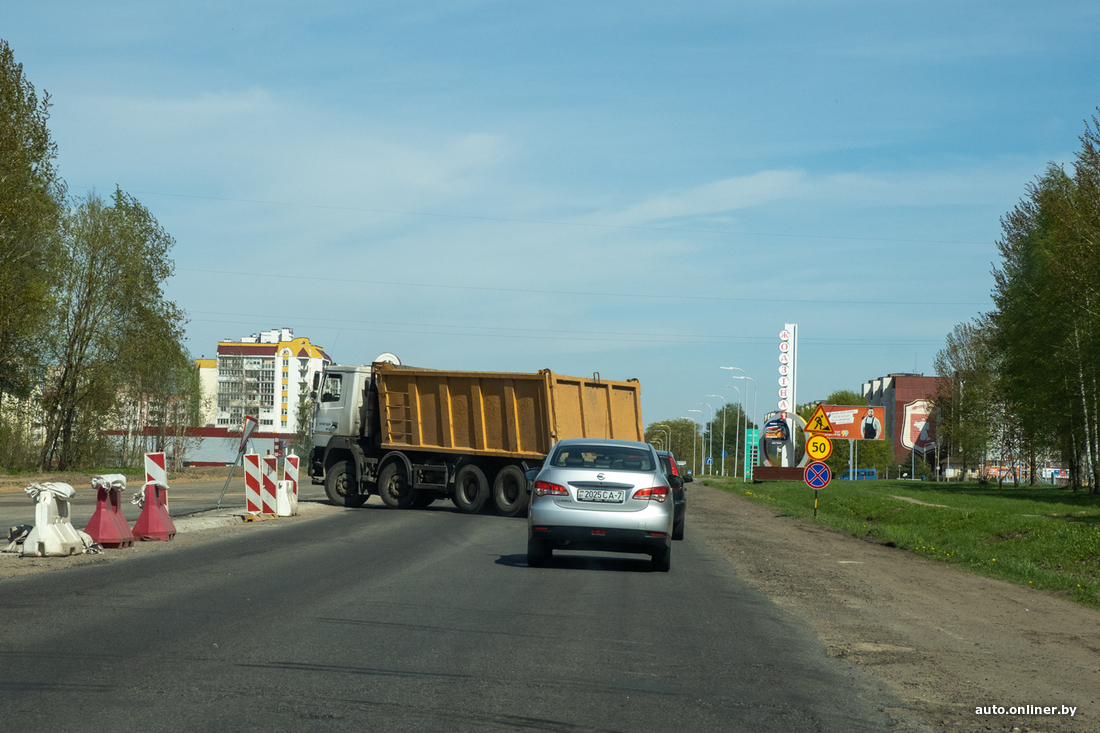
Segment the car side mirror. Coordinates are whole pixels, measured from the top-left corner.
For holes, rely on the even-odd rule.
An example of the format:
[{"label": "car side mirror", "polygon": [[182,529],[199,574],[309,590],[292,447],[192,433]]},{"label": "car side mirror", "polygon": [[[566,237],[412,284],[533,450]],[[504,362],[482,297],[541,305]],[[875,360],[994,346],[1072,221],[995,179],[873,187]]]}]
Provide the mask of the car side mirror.
[{"label": "car side mirror", "polygon": [[683,483],[689,483],[693,482],[693,479],[692,474],[688,473],[684,475],[683,479]]},{"label": "car side mirror", "polygon": [[671,488],[675,490],[682,489],[684,484],[684,479],[679,476],[669,476],[668,478]]}]

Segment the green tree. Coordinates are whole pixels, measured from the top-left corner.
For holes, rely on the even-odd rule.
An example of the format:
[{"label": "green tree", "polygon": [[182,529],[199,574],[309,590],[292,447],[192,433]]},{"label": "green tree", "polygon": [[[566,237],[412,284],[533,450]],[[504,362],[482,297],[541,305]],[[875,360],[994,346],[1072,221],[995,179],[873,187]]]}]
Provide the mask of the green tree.
[{"label": "green tree", "polygon": [[39,336],[45,329],[50,298],[49,267],[65,193],[64,185],[53,165],[57,152],[48,130],[49,96],[45,93],[40,100],[6,41],[0,39],[0,274],[0,404],[5,394],[25,397],[29,394],[42,346]]},{"label": "green tree", "polygon": [[1012,425],[1019,427],[1020,449],[1034,464],[1037,451],[1055,451],[1069,466],[1074,487],[1086,477],[1094,492],[1100,490],[1100,306],[1100,123],[1094,115],[1080,139],[1082,145],[1074,160],[1072,175],[1053,163],[1027,190],[1027,195],[1002,221],[1003,233],[998,245],[1002,263],[994,270],[995,340],[1005,402],[1011,406]]},{"label": "green tree", "polygon": [[137,200],[117,189],[109,205],[93,193],[77,203],[64,220],[56,279],[57,287],[56,323],[48,343],[51,366],[44,400],[46,435],[40,458],[42,469],[56,464],[61,470],[90,459],[120,393],[137,371],[134,356],[152,336],[145,330],[151,325],[175,329],[181,315],[173,303],[163,299],[162,284],[174,268],[168,256],[173,240]]},{"label": "green tree", "polygon": [[290,448],[294,454],[307,459],[312,446],[312,423],[316,402],[312,397],[310,392],[306,387],[306,383],[302,381],[299,393],[296,417],[295,434]]},{"label": "green tree", "polygon": [[931,399],[936,413],[937,434],[947,456],[957,456],[964,476],[969,466],[979,463],[985,456],[996,435],[996,428],[1004,419],[1002,412],[1003,401],[1000,395],[999,373],[994,343],[994,336],[991,319],[984,317],[955,327],[947,337],[945,348],[939,351],[933,363],[939,378]]},{"label": "green tree", "polygon": [[699,432],[697,423],[687,418],[679,418],[652,423],[645,428],[645,441],[657,445],[662,449],[668,449],[669,436],[671,432],[671,451],[678,461],[685,461],[689,470],[693,470],[693,466],[701,465],[701,458],[704,454],[702,446],[702,438]]}]

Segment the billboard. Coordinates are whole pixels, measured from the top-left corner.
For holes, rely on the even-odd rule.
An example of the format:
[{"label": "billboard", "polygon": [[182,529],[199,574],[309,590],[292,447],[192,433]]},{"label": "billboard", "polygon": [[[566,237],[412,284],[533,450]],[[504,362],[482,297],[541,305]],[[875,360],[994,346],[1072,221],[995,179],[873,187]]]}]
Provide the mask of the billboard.
[{"label": "billboard", "polygon": [[902,420],[901,443],[904,448],[923,455],[935,449],[935,425],[931,418],[932,404],[926,400],[916,400],[905,405]]},{"label": "billboard", "polygon": [[[809,420],[806,430],[831,439],[866,440],[886,440],[885,419],[885,408],[881,406],[841,406],[820,404]],[[817,419],[820,413],[829,424],[830,430],[817,430],[813,427],[819,423]]]}]

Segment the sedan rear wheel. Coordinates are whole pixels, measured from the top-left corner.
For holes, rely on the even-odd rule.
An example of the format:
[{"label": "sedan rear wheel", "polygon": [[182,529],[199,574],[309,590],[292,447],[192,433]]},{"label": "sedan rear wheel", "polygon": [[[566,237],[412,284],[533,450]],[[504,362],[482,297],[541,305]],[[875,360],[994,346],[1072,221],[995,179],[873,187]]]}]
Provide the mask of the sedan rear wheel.
[{"label": "sedan rear wheel", "polygon": [[671,558],[671,548],[666,548],[660,553],[652,556],[651,569],[656,572],[667,572],[670,570]]},{"label": "sedan rear wheel", "polygon": [[544,567],[552,560],[552,548],[546,541],[533,538],[529,538],[527,550],[527,562],[530,567]]}]

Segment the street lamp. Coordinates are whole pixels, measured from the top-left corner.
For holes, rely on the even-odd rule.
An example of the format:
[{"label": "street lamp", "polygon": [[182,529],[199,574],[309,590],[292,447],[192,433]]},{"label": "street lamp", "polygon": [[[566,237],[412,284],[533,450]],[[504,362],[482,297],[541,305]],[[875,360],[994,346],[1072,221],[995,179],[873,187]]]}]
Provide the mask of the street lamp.
[{"label": "street lamp", "polygon": [[758,389],[754,380],[746,374],[744,370],[738,367],[730,366],[724,366],[720,369],[741,371],[744,376],[731,375],[731,378],[738,379],[745,379],[752,382],[754,389],[754,410],[753,417],[754,427],[757,427],[757,405]]},{"label": "street lamp", "polygon": [[721,470],[720,472],[723,477],[725,476],[724,462],[725,452],[724,442],[726,431],[726,414],[727,412],[726,407],[728,403],[722,395],[714,395],[708,394],[707,397],[715,397],[723,401],[723,430],[721,454]]},{"label": "street lamp", "polygon": [[[708,422],[709,430],[709,446],[707,449],[710,455],[710,475],[714,475],[713,470],[713,423],[716,416],[716,412],[715,408],[707,403],[698,403],[698,404],[707,406],[712,412],[712,419]],[[704,464],[706,466],[705,461]]]},{"label": "street lamp", "polygon": [[[739,446],[742,441],[740,426],[740,420],[741,414],[745,412],[742,405],[741,394],[739,388],[733,385],[724,385],[724,388],[732,388],[736,390],[738,394],[738,399],[739,411],[737,417],[737,423],[735,426],[735,443],[734,476],[735,478],[737,473],[737,468],[739,464]],[[746,418],[747,421],[747,413]]]},{"label": "street lamp", "polygon": [[664,429],[667,433],[668,438],[665,442],[666,446],[665,450],[671,451],[672,433],[671,427],[665,424],[661,424],[653,423],[650,427],[656,428],[660,428]]},{"label": "street lamp", "polygon": [[[731,375],[731,378],[738,379],[743,379],[752,383],[754,390],[754,408],[753,417],[754,429],[758,428],[757,417],[757,407],[758,389],[757,385],[753,379],[747,375],[746,371],[739,367],[731,366],[724,366],[720,369],[729,370],[734,370],[742,372],[742,375]],[[747,473],[743,473],[744,480],[747,481]],[[746,458],[748,459],[748,446]],[[747,400],[747,389],[746,391],[746,402]],[[747,413],[746,415],[746,424],[747,422]],[[747,424],[746,429],[747,432]]]},{"label": "street lamp", "polygon": [[[690,418],[693,422],[697,424],[695,432],[693,436],[693,474],[698,474],[697,470],[696,447],[695,448],[696,440],[696,436],[698,433],[698,422],[694,418]],[[689,409],[688,412],[698,413],[702,414],[702,410],[693,409]]]}]

